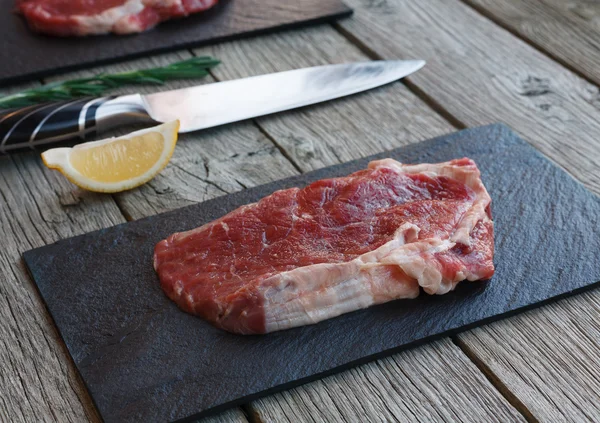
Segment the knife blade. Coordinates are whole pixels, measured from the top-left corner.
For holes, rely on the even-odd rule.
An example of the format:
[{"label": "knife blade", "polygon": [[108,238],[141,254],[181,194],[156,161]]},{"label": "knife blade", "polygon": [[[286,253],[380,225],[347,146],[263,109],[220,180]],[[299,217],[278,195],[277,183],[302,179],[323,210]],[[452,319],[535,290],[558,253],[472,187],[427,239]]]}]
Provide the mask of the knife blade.
[{"label": "knife blade", "polygon": [[424,65],[424,61],[381,61],[361,63],[323,66],[264,75],[142,96],[146,111],[155,121],[164,122],[179,119],[181,124],[180,132],[186,132],[202,129],[318,103],[363,91],[392,82],[412,73]]},{"label": "knife blade", "polygon": [[83,140],[97,133],[123,125],[142,122],[149,124],[180,120],[180,132],[190,132],[318,103],[368,90],[400,79],[420,69],[426,63],[421,60],[392,60],[330,65],[300,69],[155,93],[146,95],[139,94],[91,99],[83,99],[38,105],[10,111],[0,116],[0,152],[10,152],[23,148],[30,148],[76,138]]}]

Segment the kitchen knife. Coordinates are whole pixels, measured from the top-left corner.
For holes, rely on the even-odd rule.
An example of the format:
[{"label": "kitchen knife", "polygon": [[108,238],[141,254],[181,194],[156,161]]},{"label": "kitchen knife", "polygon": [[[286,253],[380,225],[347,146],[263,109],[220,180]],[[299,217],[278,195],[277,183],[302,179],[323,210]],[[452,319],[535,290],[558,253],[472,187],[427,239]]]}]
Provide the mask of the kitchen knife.
[{"label": "kitchen knife", "polygon": [[24,148],[32,148],[78,137],[80,142],[100,132],[123,125],[142,122],[157,123],[180,119],[180,133],[193,131],[313,104],[371,89],[402,78],[420,69],[426,63],[421,60],[395,60],[320,66],[203,85],[145,95],[137,94],[48,103],[10,110],[0,115],[0,152],[5,153]]}]

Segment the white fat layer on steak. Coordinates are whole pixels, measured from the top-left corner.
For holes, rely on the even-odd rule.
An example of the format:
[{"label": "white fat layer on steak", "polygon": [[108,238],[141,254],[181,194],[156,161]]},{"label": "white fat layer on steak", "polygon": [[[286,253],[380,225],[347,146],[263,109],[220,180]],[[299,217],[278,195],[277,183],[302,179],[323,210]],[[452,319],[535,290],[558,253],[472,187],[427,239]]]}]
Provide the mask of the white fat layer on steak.
[{"label": "white fat layer on steak", "polygon": [[138,32],[144,29],[130,23],[126,22],[130,16],[136,15],[142,11],[145,7],[142,0],[129,0],[119,6],[115,7],[106,10],[101,13],[94,15],[76,15],[71,18],[78,23],[76,27],[78,35],[99,34],[104,34],[113,31],[117,33],[125,33]]},{"label": "white fat layer on steak", "polygon": [[[76,15],[71,17],[78,24],[74,27],[78,35],[82,35],[103,34],[111,32],[119,34],[127,34],[141,32],[148,29],[147,23],[139,20],[131,19],[132,16],[136,16],[146,8],[159,8],[176,10],[179,15],[186,15],[188,14],[182,0],[127,0],[121,5],[106,10],[101,13],[94,15]],[[215,3],[215,0],[198,0],[192,4],[192,10],[198,10],[207,9]]]},{"label": "white fat layer on steak", "polygon": [[429,294],[444,294],[454,289],[461,280],[479,280],[481,276],[471,272],[466,267],[455,274],[453,279],[444,278],[441,264],[436,257],[437,253],[448,251],[458,243],[470,246],[470,233],[479,221],[492,223],[485,211],[491,200],[479,177],[476,167],[457,166],[450,163],[414,165],[404,165],[392,159],[370,162],[369,168],[387,167],[405,173],[424,173],[433,176],[446,176],[463,183],[474,191],[475,199],[456,227],[448,240],[435,238],[416,241],[421,228],[413,224],[405,224],[398,228],[392,240],[378,248],[345,263],[325,263],[306,266],[272,276],[261,282],[259,289],[263,297],[267,332],[274,331],[311,324],[352,311],[393,300],[414,298],[419,295],[419,287]]}]

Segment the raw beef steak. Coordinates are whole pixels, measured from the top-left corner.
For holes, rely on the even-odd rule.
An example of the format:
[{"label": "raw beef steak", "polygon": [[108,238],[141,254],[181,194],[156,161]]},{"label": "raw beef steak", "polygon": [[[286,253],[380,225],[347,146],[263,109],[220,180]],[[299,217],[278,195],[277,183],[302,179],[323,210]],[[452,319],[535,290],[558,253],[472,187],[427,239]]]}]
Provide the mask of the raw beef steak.
[{"label": "raw beef steak", "polygon": [[240,334],[265,333],[315,323],[344,313],[397,299],[418,297],[421,288],[429,294],[443,294],[453,289],[459,281],[489,279],[493,274],[493,226],[490,209],[491,200],[480,178],[480,173],[474,161],[466,158],[438,164],[405,165],[391,159],[372,161],[366,169],[345,177],[318,181],[302,189],[295,188],[278,191],[256,203],[244,206],[211,223],[187,232],[174,234],[155,246],[154,265],[165,293],[185,311],[198,315],[220,328]]},{"label": "raw beef steak", "polygon": [[25,17],[33,30],[44,33],[61,36],[81,36],[93,34],[102,34],[111,32],[121,34],[141,32],[153,27],[160,22],[175,17],[181,17],[206,10],[217,4],[218,0],[17,0],[17,8]]}]

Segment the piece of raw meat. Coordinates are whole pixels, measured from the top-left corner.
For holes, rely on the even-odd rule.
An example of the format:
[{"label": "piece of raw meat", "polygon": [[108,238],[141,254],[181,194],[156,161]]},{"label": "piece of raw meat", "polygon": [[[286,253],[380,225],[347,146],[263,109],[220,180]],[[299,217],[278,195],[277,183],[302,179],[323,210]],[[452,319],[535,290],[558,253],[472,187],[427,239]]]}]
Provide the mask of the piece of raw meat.
[{"label": "piece of raw meat", "polygon": [[141,32],[151,28],[163,21],[176,17],[182,17],[209,9],[216,4],[219,0],[17,0],[17,9],[26,19],[30,27],[38,32],[60,36],[80,36],[110,33],[124,34]]},{"label": "piece of raw meat", "polygon": [[345,177],[318,181],[302,189],[295,188],[278,191],[256,203],[244,206],[211,223],[187,232],[174,234],[155,246],[154,265],[165,293],[185,311],[198,315],[220,328],[239,334],[260,334],[315,323],[348,312],[397,299],[418,297],[421,287],[427,294],[443,294],[454,289],[459,281],[489,279],[494,273],[493,255],[494,249],[490,204],[491,200],[480,178],[480,172],[472,160],[465,158],[439,164],[405,165],[391,159],[372,161],[366,169]]}]

